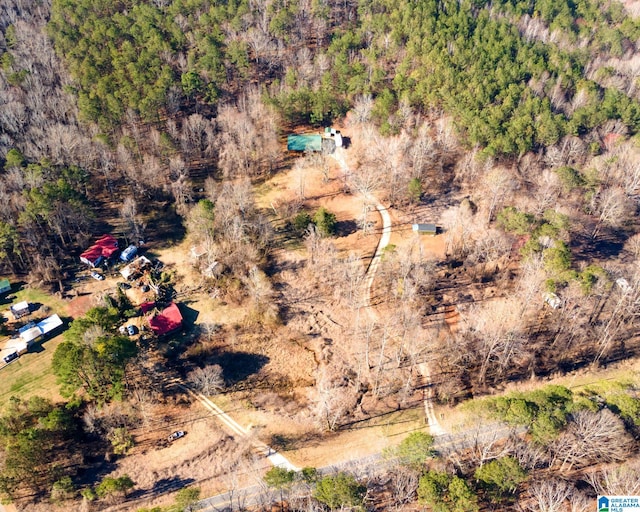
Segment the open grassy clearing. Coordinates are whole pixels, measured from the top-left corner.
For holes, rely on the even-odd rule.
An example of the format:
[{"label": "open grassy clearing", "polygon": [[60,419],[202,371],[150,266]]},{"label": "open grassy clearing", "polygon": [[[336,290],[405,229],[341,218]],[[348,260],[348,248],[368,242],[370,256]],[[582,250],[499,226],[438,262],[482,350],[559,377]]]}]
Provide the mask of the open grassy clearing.
[{"label": "open grassy clearing", "polygon": [[300,467],[321,467],[363,457],[381,452],[386,448],[397,445],[412,432],[425,429],[424,415],[421,406],[410,409],[396,411],[373,418],[364,422],[359,422],[343,430],[323,436],[316,440],[311,440],[299,449],[286,453],[287,457]]},{"label": "open grassy clearing", "polygon": [[254,435],[284,454],[291,462],[299,467],[321,467],[363,457],[380,452],[388,447],[397,445],[408,435],[413,432],[426,429],[422,405],[412,408],[379,415],[364,421],[356,422],[336,432],[328,433],[320,433],[314,428],[309,414],[303,415],[296,420],[275,414],[256,409],[248,399],[239,399],[230,394],[213,397],[215,402],[243,426],[252,428]]},{"label": "open grassy clearing", "polygon": [[51,361],[56,348],[63,340],[63,335],[59,335],[36,346],[38,351],[30,351],[8,365],[0,369],[0,407],[7,403],[11,396],[17,396],[25,399],[36,395],[55,400],[61,399],[56,382],[56,378],[53,374],[51,367]]},{"label": "open grassy clearing", "polygon": [[[63,339],[62,334],[38,343],[27,352],[10,364],[0,368],[0,407],[8,402],[12,395],[25,399],[36,395],[56,400],[61,399],[55,377],[51,368],[51,360],[56,349]],[[38,309],[29,316],[21,319],[16,325],[21,325],[37,318],[42,318],[51,314],[58,314],[63,318],[67,316],[68,310],[66,302],[40,289],[21,286],[16,292],[10,295],[12,298],[11,302],[6,304],[6,311],[12,305],[22,301],[27,301]]]},{"label": "open grassy clearing", "polygon": [[22,301],[26,301],[32,304],[41,304],[50,308],[52,314],[57,313],[62,317],[67,314],[67,305],[65,301],[54,296],[47,292],[36,288],[23,287],[13,294],[16,298],[10,304],[14,304]]}]

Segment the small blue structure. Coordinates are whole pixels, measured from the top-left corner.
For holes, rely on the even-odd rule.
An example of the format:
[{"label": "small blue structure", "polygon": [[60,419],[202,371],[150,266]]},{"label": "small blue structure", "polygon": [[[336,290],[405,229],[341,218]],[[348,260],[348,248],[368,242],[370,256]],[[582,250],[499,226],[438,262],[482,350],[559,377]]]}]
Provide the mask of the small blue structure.
[{"label": "small blue structure", "polygon": [[124,250],[122,252],[120,256],[120,260],[124,262],[128,262],[132,260],[135,256],[137,253],[137,247],[134,245],[130,245]]}]

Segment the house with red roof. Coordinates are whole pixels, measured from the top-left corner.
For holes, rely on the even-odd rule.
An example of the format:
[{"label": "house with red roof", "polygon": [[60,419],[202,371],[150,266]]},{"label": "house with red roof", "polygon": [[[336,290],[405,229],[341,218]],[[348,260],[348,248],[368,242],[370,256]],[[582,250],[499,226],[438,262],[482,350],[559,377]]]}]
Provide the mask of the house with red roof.
[{"label": "house with red roof", "polygon": [[117,239],[108,234],[101,237],[89,248],[80,255],[80,261],[92,267],[98,266],[102,261],[111,259],[119,249]]},{"label": "house with red roof", "polygon": [[147,318],[150,327],[154,334],[159,337],[169,334],[182,328],[183,324],[183,317],[177,305],[173,302],[161,311],[157,311],[156,303],[148,302],[141,305],[143,313],[151,313]]}]

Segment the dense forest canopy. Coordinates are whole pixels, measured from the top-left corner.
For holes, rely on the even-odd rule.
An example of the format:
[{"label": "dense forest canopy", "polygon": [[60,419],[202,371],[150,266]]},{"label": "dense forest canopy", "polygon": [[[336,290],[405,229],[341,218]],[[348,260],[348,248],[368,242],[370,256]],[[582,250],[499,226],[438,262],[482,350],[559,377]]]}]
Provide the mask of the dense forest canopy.
[{"label": "dense forest canopy", "polygon": [[[326,27],[328,46],[318,51],[314,59],[319,71],[311,81],[292,65],[282,77],[284,54],[294,51],[286,46],[294,35],[287,33],[295,18],[305,15],[316,19],[314,24],[331,24],[331,8],[319,2],[305,7],[243,2],[180,2],[163,3],[130,1],[102,2],[55,0],[49,30],[58,51],[69,64],[82,116],[107,128],[120,121],[129,109],[148,120],[156,120],[190,99],[214,105],[222,91],[235,89],[238,80],[264,79],[281,84],[268,94],[288,120],[322,123],[345,113],[358,96],[372,94],[375,99],[374,118],[388,132],[398,131],[394,118],[403,103],[426,112],[435,108],[452,113],[470,144],[483,146],[490,155],[517,155],[555,143],[565,134],[582,135],[610,120],[619,120],[631,134],[640,128],[640,105],[621,92],[584,78],[589,52],[570,49],[529,37],[513,22],[526,17],[574,41],[588,37],[593,50],[618,56],[638,38],[640,27],[613,5],[603,11],[596,3],[502,2],[489,4],[477,1],[359,2],[355,21]],[[250,77],[249,61],[267,60],[266,71]],[[264,20],[256,27],[249,25],[251,20]]]}]

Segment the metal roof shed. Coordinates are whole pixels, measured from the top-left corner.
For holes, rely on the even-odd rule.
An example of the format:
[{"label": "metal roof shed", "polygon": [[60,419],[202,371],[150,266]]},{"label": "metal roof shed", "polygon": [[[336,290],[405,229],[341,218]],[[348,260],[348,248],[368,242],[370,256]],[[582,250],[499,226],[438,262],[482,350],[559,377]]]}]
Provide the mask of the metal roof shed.
[{"label": "metal roof shed", "polygon": [[28,301],[23,301],[10,306],[10,310],[14,317],[17,319],[27,315],[30,313],[30,309]]},{"label": "metal roof shed", "polygon": [[20,337],[24,343],[28,345],[36,340],[41,336],[42,336],[42,332],[38,326],[34,326],[20,333]]},{"label": "metal roof shed", "polygon": [[412,230],[420,234],[425,234],[436,235],[437,233],[437,228],[435,224],[427,224],[419,223],[417,224],[413,224],[412,226]]},{"label": "metal roof shed", "polygon": [[37,324],[38,327],[41,331],[43,335],[47,335],[59,327],[63,325],[63,322],[57,314],[54,314],[43,320]]}]

